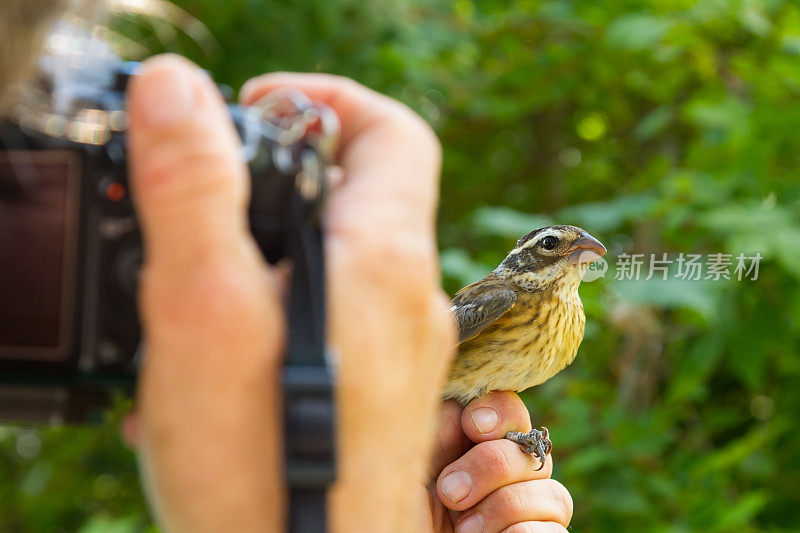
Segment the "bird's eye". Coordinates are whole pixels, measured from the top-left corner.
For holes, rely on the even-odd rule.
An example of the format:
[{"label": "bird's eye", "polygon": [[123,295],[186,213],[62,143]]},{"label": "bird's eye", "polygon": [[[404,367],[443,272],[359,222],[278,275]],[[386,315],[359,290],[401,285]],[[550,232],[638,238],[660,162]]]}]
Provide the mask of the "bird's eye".
[{"label": "bird's eye", "polygon": [[541,244],[544,249],[548,250],[552,250],[556,247],[558,243],[558,239],[556,237],[552,236],[548,236],[543,239]]}]

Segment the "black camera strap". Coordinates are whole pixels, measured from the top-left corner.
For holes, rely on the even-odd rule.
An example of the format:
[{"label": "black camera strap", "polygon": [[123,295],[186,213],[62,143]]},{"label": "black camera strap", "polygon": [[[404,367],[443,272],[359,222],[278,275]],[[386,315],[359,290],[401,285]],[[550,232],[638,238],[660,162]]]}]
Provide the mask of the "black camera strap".
[{"label": "black camera strap", "polygon": [[323,242],[317,214],[306,212],[312,208],[302,197],[298,190],[292,194],[291,216],[294,220],[288,225],[288,254],[292,261],[292,277],[289,301],[289,339],[283,374],[285,434],[286,478],[289,489],[289,532],[294,533],[322,533],[327,530],[326,491],[335,478],[335,444],[333,378],[326,346],[325,298]]}]

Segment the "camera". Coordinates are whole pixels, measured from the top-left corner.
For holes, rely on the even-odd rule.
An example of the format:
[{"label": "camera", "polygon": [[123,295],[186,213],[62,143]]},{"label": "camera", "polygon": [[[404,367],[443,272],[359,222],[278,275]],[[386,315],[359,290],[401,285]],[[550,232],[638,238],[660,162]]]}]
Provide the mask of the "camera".
[{"label": "camera", "polygon": [[[139,65],[107,56],[103,61],[69,65],[69,77],[45,76],[20,104],[14,116],[0,124],[0,419],[44,422],[96,420],[116,390],[132,391],[143,352],[136,303],[137,279],[143,256],[140,232],[131,201],[127,172],[125,89]],[[322,263],[318,215],[325,195],[326,175],[335,145],[338,122],[330,110],[295,91],[270,93],[255,106],[227,106],[242,142],[242,151],[251,175],[250,225],[254,237],[268,262],[289,258],[296,262],[289,316],[294,326],[290,333],[299,354],[302,342],[325,346],[321,294]],[[51,63],[49,73],[65,71]]]}]

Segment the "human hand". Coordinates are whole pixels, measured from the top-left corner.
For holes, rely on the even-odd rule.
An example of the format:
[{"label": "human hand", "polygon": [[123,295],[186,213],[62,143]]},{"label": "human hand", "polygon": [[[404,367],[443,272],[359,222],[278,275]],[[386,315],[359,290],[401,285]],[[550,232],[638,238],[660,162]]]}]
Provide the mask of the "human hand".
[{"label": "human hand", "polygon": [[129,84],[128,105],[130,120],[129,144],[131,187],[144,238],[145,256],[140,289],[140,310],[147,351],[139,377],[136,430],[127,432],[137,445],[144,483],[154,514],[167,531],[282,531],[285,505],[283,496],[279,383],[278,379],[284,338],[283,309],[273,269],[268,268],[250,234],[246,216],[250,182],[237,137],[220,94],[209,76],[186,60],[172,55],[149,59]]},{"label": "human hand", "polygon": [[444,402],[441,415],[441,431],[438,436],[431,473],[435,480],[427,488],[427,505],[423,505],[422,531],[469,533],[530,533],[566,531],[572,515],[572,500],[567,490],[551,477],[553,466],[551,456],[547,456],[544,468],[538,471],[538,459],[529,454],[522,453],[517,444],[503,438],[509,430],[530,430],[531,426],[527,410],[517,395],[511,392],[495,392],[471,402],[462,409],[456,402]]},{"label": "human hand", "polygon": [[[278,370],[284,330],[274,274],[261,259],[249,235],[245,218],[248,182],[230,122],[211,82],[186,61],[169,57],[150,60],[130,88],[132,184],[145,239],[146,256],[141,293],[143,323],[148,348],[138,396],[139,419],[136,430],[127,433],[139,446],[143,474],[154,511],[168,530],[215,530],[223,526],[239,530],[282,530],[283,499],[280,473]],[[334,530],[358,530],[357,520],[370,530],[404,530],[413,507],[412,488],[424,477],[439,391],[454,340],[454,329],[439,285],[433,226],[438,184],[439,147],[429,128],[404,106],[340,77],[285,75],[261,77],[242,92],[246,100],[281,85],[294,86],[331,106],[343,122],[343,134],[339,160],[347,177],[330,199],[325,221],[333,344],[341,354],[338,394],[339,416],[339,477],[332,499]],[[407,406],[399,416],[394,409],[397,404]]]},{"label": "human hand", "polygon": [[337,160],[344,172],[344,181],[333,190],[325,210],[324,224],[329,294],[330,338],[340,356],[337,386],[339,477],[330,497],[333,531],[412,531],[418,514],[416,491],[425,481],[444,375],[455,344],[455,327],[448,311],[449,301],[440,288],[434,221],[437,203],[440,160],[440,145],[429,127],[405,106],[347,79],[329,75],[276,73],[250,80],[242,90],[241,100],[248,105],[276,88],[296,87],[312,99],[327,104],[341,118],[342,137]]}]

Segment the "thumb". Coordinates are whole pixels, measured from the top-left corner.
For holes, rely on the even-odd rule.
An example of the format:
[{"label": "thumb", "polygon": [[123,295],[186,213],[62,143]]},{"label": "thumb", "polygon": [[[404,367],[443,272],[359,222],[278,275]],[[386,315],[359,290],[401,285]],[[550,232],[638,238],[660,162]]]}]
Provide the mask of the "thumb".
[{"label": "thumb", "polygon": [[139,377],[137,439],[141,467],[151,506],[167,531],[260,531],[281,529],[282,504],[280,406],[278,372],[283,334],[283,316],[277,287],[251,236],[246,218],[249,178],[239,153],[239,142],[223,100],[210,78],[185,59],[162,55],[145,63],[140,73],[131,80],[128,93],[131,186],[144,238],[145,261],[140,292],[140,306],[147,349]]},{"label": "thumb", "polygon": [[128,92],[130,121],[129,143],[133,191],[150,263],[159,266],[171,266],[181,270],[212,254],[234,251],[250,240],[246,219],[246,203],[250,192],[246,166],[239,154],[240,144],[220,94],[209,77],[201,70],[183,58],[168,55],[157,57],[145,63],[140,74],[132,78]]}]

